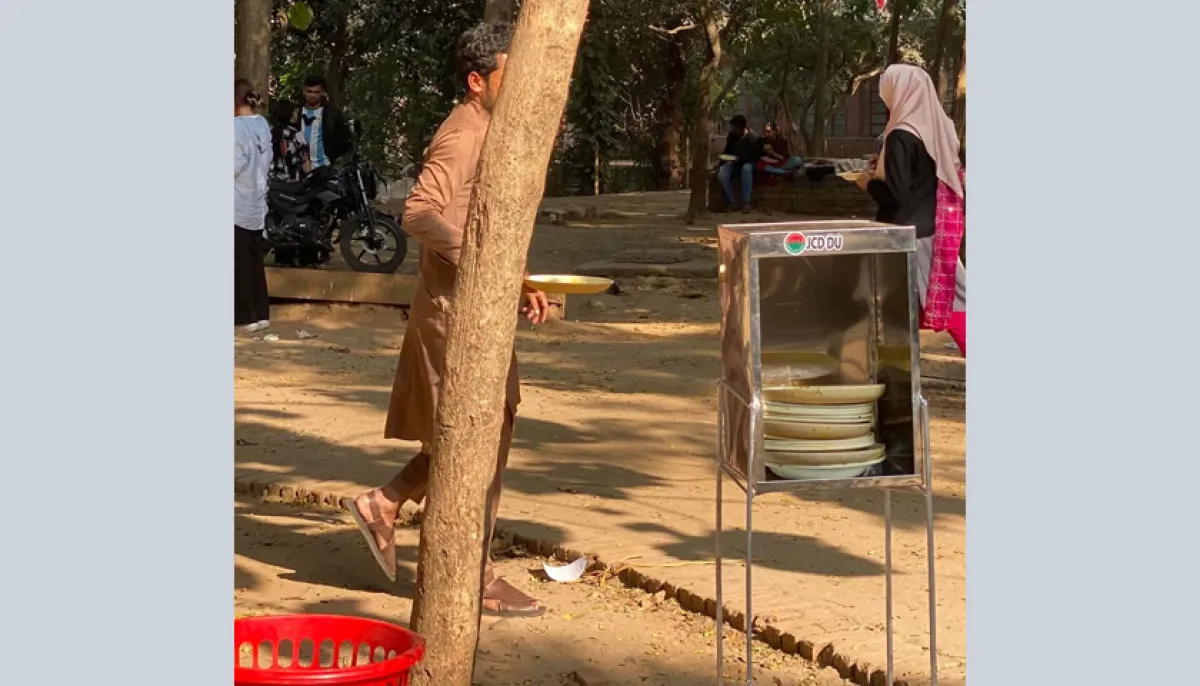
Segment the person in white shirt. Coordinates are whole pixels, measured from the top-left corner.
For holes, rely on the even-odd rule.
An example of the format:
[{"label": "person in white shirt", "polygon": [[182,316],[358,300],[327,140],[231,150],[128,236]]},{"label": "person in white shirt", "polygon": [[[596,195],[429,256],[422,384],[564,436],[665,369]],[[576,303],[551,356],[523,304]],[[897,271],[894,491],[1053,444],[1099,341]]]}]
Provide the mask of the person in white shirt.
[{"label": "person in white shirt", "polygon": [[265,246],[264,232],[267,209],[266,197],[272,157],[272,138],[268,122],[254,110],[263,102],[248,80],[238,78],[235,82],[234,163],[235,325],[252,332],[269,327],[269,303],[264,262]]}]

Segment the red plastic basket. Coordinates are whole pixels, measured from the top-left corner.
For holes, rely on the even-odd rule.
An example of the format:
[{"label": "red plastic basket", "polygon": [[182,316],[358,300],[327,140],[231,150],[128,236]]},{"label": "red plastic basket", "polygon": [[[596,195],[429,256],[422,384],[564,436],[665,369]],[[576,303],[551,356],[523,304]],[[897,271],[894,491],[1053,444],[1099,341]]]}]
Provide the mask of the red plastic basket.
[{"label": "red plastic basket", "polygon": [[318,684],[332,686],[408,686],[410,669],[422,659],[425,648],[423,638],[405,628],[375,620],[353,617],[326,615],[287,615],[234,619],[235,653],[234,686],[297,686]]}]

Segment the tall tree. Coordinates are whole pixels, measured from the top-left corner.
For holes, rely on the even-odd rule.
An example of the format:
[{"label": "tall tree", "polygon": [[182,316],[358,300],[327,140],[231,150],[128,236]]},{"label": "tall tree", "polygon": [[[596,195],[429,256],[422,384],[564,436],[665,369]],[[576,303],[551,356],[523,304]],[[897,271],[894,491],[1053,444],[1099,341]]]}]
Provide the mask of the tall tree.
[{"label": "tall tree", "polygon": [[691,166],[689,203],[686,215],[690,221],[706,213],[708,183],[709,147],[712,134],[712,118],[715,100],[712,94],[715,90],[722,58],[721,17],[715,0],[699,0],[700,27],[704,30],[707,57],[700,70],[699,79],[699,94],[693,128],[691,134]]},{"label": "tall tree", "polygon": [[941,9],[934,38],[932,50],[926,61],[926,67],[936,86],[940,97],[944,99],[947,86],[947,71],[944,66],[949,57],[948,46],[953,37],[955,20],[955,10],[958,0],[941,0]]},{"label": "tall tree", "polygon": [[899,62],[901,58],[900,41],[900,31],[905,12],[909,0],[892,0],[889,2],[890,16],[888,42],[887,64],[893,64]]},{"label": "tall tree", "polygon": [[518,8],[518,0],[485,0],[484,20],[490,22],[510,22],[516,17]]},{"label": "tall tree", "polygon": [[813,100],[814,122],[809,154],[819,156],[825,154],[825,143],[826,123],[829,109],[830,71],[831,32],[833,23],[833,5],[835,0],[819,0],[818,15],[818,51],[814,77],[814,95]]},{"label": "tall tree", "polygon": [[244,78],[249,80],[257,92],[265,99],[269,96],[271,26],[272,4],[271,0],[235,0],[235,78]]},{"label": "tall tree", "polygon": [[677,34],[670,34],[666,43],[665,78],[666,83],[657,128],[655,167],[658,190],[672,190],[683,187],[685,172],[680,146],[685,128],[684,101],[687,74],[683,38]]},{"label": "tall tree", "polygon": [[953,78],[955,91],[951,109],[951,116],[955,123],[961,146],[965,146],[966,118],[966,43],[964,34],[960,49],[960,55],[956,65]]},{"label": "tall tree", "polygon": [[500,94],[481,153],[478,176],[468,213],[457,280],[448,323],[445,378],[436,418],[432,465],[421,535],[413,629],[427,639],[427,655],[413,676],[417,686],[471,686],[478,639],[483,571],[486,554],[485,515],[488,486],[492,480],[500,437],[506,377],[515,335],[515,317],[528,247],[545,183],[547,166],[564,111],[577,49],[587,14],[588,0],[526,0],[519,16]]}]

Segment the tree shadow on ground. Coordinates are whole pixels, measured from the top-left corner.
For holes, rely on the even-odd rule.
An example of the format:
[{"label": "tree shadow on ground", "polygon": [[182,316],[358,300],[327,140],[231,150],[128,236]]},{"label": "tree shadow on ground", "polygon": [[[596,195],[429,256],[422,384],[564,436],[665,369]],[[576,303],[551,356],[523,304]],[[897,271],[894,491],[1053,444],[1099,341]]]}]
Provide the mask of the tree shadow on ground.
[{"label": "tree shadow on ground", "polygon": [[[935,522],[948,519],[964,520],[966,516],[966,504],[965,495],[966,457],[963,449],[948,450],[934,442],[932,446],[935,481],[933,496]],[[786,496],[805,503],[828,503],[876,516],[882,521],[884,512],[884,493],[876,490],[815,490],[790,494]],[[928,520],[924,494],[912,491],[895,491],[892,495],[892,521],[894,526],[903,529],[924,528]],[[953,399],[935,395],[930,398],[931,421],[963,425],[965,421],[962,406]],[[939,483],[944,490],[948,484],[950,495],[938,490]]]},{"label": "tree shadow on ground", "polygon": [[[752,552],[755,565],[781,571],[827,576],[856,577],[883,575],[884,569],[879,563],[836,548],[810,536],[756,530],[752,537]],[[700,561],[714,559],[715,538],[712,530],[703,535],[686,535],[662,524],[652,523],[624,525],[631,531],[664,535],[673,540],[654,546],[669,557],[683,561]],[[744,529],[728,529],[721,534],[721,555],[728,560],[744,559],[746,552],[746,534]]]},{"label": "tree shadow on ground", "polygon": [[[235,514],[235,555],[247,556],[274,567],[293,570],[279,574],[279,578],[312,585],[366,592],[411,595],[416,581],[411,569],[417,562],[417,549],[415,545],[397,545],[398,575],[394,585],[385,577],[371,555],[360,533],[355,529],[338,528],[319,531],[303,531],[296,527],[241,514]],[[241,541],[253,541],[252,545],[242,545]]]},{"label": "tree shadow on ground", "polygon": [[[743,666],[736,664],[741,634],[727,630],[727,664],[724,682],[718,682],[712,655],[697,655],[692,659],[670,659],[656,655],[636,641],[597,652],[597,645],[588,639],[538,630],[532,623],[528,632],[518,632],[508,620],[491,620],[484,618],[480,626],[473,686],[576,686],[580,684],[662,686],[732,686],[745,683]],[[365,618],[410,628],[408,613],[394,617],[374,609],[361,599],[339,598],[306,604],[295,611],[300,614],[323,614]],[[783,686],[809,686],[815,684],[806,667],[799,675],[782,668],[764,667],[761,659],[756,663],[755,682]],[[838,682],[829,674],[819,684],[832,684]],[[698,640],[707,645],[713,638],[696,635]],[[616,665],[621,675],[611,674]]]},{"label": "tree shadow on ground", "polygon": [[[341,511],[310,508],[274,506],[266,514],[254,511],[264,509],[262,505],[234,508],[235,589],[255,590],[261,585],[260,579],[237,564],[237,557],[241,556],[285,571],[275,575],[279,579],[314,586],[406,597],[410,598],[415,590],[415,574],[418,561],[420,533],[417,526],[397,527],[397,580],[393,584],[383,574],[349,515]],[[546,536],[562,538],[563,530],[541,523],[540,528]],[[526,526],[525,522],[510,520],[508,524]]]},{"label": "tree shadow on ground", "polygon": [[[615,333],[612,322],[556,321],[534,331],[519,327],[516,347],[524,384],[573,391],[601,391],[626,394],[647,393],[682,396],[711,393],[718,369],[717,320],[704,317],[702,330],[686,326],[677,332],[654,334],[628,328]],[[384,408],[394,380],[406,323],[399,309],[368,306],[354,308],[314,305],[275,307],[273,332],[283,339],[273,343],[240,335],[235,345],[235,379],[241,370],[267,371],[282,378],[295,377],[300,369],[316,377],[295,379],[307,390],[369,391],[355,401]],[[300,330],[318,337],[297,341]],[[651,345],[656,353],[651,358],[643,354]],[[630,365],[630,359],[643,359],[639,365]]]},{"label": "tree shadow on ground", "polygon": [[[396,441],[377,449],[367,450],[360,446],[336,443],[302,429],[280,426],[280,419],[292,424],[300,416],[290,410],[255,407],[240,407],[235,410],[235,472],[244,479],[249,475],[270,476],[273,480],[371,484],[385,484],[420,448],[414,443]],[[511,462],[505,473],[505,490],[532,495],[559,493],[580,493],[606,499],[626,500],[638,489],[667,485],[664,480],[638,468],[641,457],[623,453],[603,458],[577,454],[567,459],[522,460],[518,465]],[[641,423],[598,419],[575,427],[542,419],[518,418],[514,449],[536,454],[550,446],[602,446],[614,444],[633,444],[656,440]],[[681,436],[680,445],[687,450],[703,449],[703,440]]]}]

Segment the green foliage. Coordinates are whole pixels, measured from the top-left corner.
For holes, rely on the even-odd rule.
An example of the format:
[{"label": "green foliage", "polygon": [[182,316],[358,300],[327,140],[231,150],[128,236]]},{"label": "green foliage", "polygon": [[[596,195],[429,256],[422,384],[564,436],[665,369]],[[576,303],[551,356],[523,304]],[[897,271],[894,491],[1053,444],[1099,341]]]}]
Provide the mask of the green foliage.
[{"label": "green foliage", "polygon": [[[771,118],[784,119],[785,109],[811,136],[811,106],[819,44],[817,14],[821,2],[830,9],[829,100],[835,111],[857,80],[884,66],[889,15],[876,11],[875,0],[594,0],[577,59],[563,130],[552,163],[547,189],[590,194],[593,189],[596,156],[599,152],[602,192],[648,188],[657,145],[673,106],[669,57],[672,44],[682,49],[686,68],[678,102],[684,114],[681,148],[689,136],[702,100],[697,76],[710,55],[700,13],[701,3],[710,3],[722,32],[722,71],[707,98],[726,92],[713,109],[713,119],[725,119],[740,98],[750,96]],[[307,73],[324,73],[338,105],[364,123],[364,152],[393,176],[420,158],[432,135],[461,92],[452,65],[456,38],[483,15],[482,0],[274,0],[275,24],[272,48],[272,96],[298,98]],[[901,53],[912,62],[930,53],[942,0],[891,0],[907,3],[900,35]],[[633,160],[635,168],[611,166],[617,160]]]},{"label": "green foliage", "polygon": [[308,30],[312,23],[314,16],[311,8],[306,2],[296,1],[290,6],[287,12],[288,22],[291,27],[303,32]]},{"label": "green foliage", "polygon": [[[309,0],[314,18],[306,32],[277,21],[272,52],[273,97],[299,98],[303,80],[309,73],[324,73],[337,104],[352,116],[359,118],[364,126],[363,152],[391,175],[397,175],[421,155],[436,128],[452,106],[458,91],[453,62],[454,43],[460,34],[482,17],[482,2],[475,0],[431,0],[419,3],[408,0]],[[275,11],[287,16],[292,0],[275,0]]]},{"label": "green foliage", "polygon": [[[827,116],[839,110],[854,88],[886,65],[890,13],[877,11],[874,0],[760,0],[761,19],[752,31],[754,38],[743,50],[751,65],[740,82],[739,94],[747,95],[763,103],[764,109],[772,118],[790,118],[804,139],[810,139],[815,126],[812,109],[819,44],[815,38],[819,31],[819,3],[825,3],[830,15],[829,85],[832,107]],[[903,61],[919,64],[934,39],[942,0],[894,0],[888,5],[903,8],[899,45]]]}]

